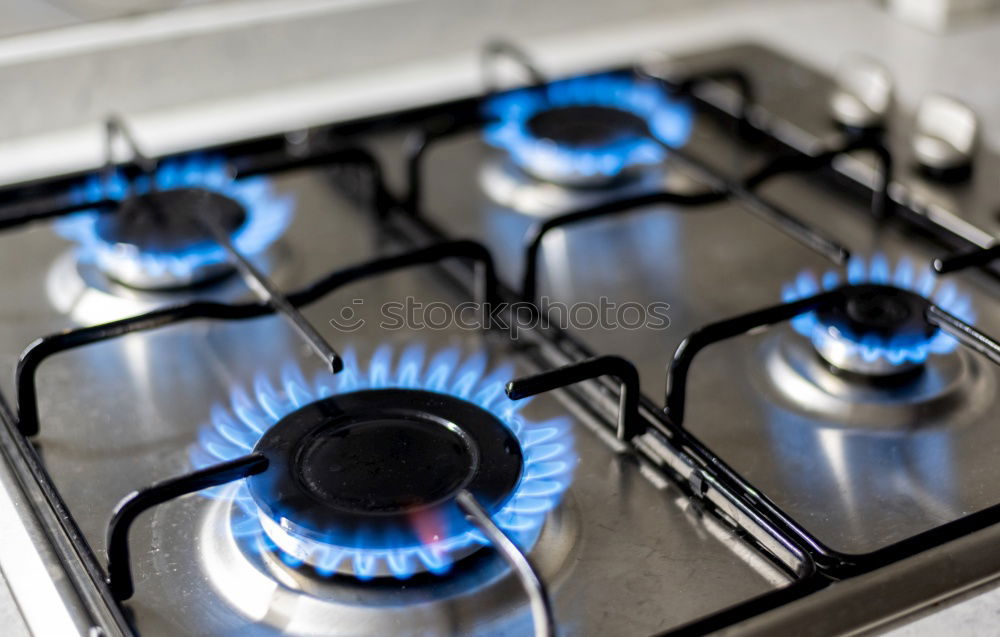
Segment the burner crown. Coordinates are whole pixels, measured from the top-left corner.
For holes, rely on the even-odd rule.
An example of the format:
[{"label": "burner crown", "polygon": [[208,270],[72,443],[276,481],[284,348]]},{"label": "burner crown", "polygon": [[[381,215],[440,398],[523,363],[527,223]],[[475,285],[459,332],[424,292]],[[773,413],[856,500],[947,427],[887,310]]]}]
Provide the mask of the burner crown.
[{"label": "burner crown", "polygon": [[560,80],[544,86],[522,89],[495,96],[484,104],[485,115],[495,120],[485,127],[485,138],[488,143],[506,151],[515,165],[535,178],[567,186],[599,186],[618,178],[636,168],[661,163],[666,155],[665,146],[680,147],[687,141],[692,124],[692,112],[688,104],[671,98],[659,84],[624,74],[605,74]]},{"label": "burner crown", "polygon": [[453,499],[460,489],[469,489],[489,510],[498,511],[517,487],[523,466],[521,449],[514,434],[493,413],[463,399],[422,390],[380,388],[335,395],[306,405],[285,416],[264,433],[253,449],[269,458],[271,470],[248,480],[250,491],[260,510],[287,532],[322,543],[348,545],[359,537],[368,537],[368,548],[390,549],[395,546],[427,543],[413,517],[421,516],[435,526],[435,536],[456,537],[471,530],[454,505]]},{"label": "burner crown", "polygon": [[225,251],[208,238],[187,213],[192,209],[212,210],[233,233],[233,244],[247,257],[259,256],[283,234],[292,219],[293,198],[275,195],[269,181],[262,177],[235,180],[224,159],[193,155],[161,161],[155,175],[129,179],[119,170],[108,179],[96,174],[74,191],[73,196],[80,203],[114,199],[122,202],[118,211],[110,213],[86,212],[59,220],[55,228],[62,236],[77,243],[80,261],[94,264],[111,279],[139,289],[157,290],[191,286],[216,278],[229,270]]},{"label": "burner crown", "polygon": [[[932,302],[970,323],[975,320],[969,296],[960,294],[950,281],[939,286],[929,266],[919,277],[911,261],[902,258],[893,272],[884,255],[877,255],[868,260],[854,257],[848,264],[847,281],[849,285],[841,303],[796,317],[791,323],[797,331],[810,339],[819,354],[835,368],[868,376],[889,376],[913,369],[924,363],[931,354],[947,354],[958,345],[954,339],[930,324],[925,318],[926,307]],[[783,289],[783,301],[794,301],[843,285],[840,274],[830,271],[819,281],[810,272],[804,272]]]},{"label": "burner crown", "polygon": [[[277,388],[264,374],[257,377],[252,394],[234,387],[229,407],[214,407],[210,424],[204,427],[190,457],[198,469],[238,457],[258,448],[273,464],[260,480],[246,480],[235,493],[233,529],[246,553],[272,552],[292,567],[307,564],[319,575],[349,574],[363,580],[384,575],[402,579],[424,571],[440,574],[487,542],[480,532],[470,528],[452,500],[457,485],[470,491],[493,512],[494,521],[525,549],[535,542],[549,511],[558,504],[571,479],[575,461],[569,422],[561,419],[533,423],[517,413],[528,401],[510,402],[504,393],[504,384],[516,375],[509,365],[486,374],[486,356],[478,354],[462,360],[456,348],[440,350],[425,363],[425,348],[416,345],[403,351],[394,365],[392,348],[378,347],[366,370],[359,365],[354,351],[344,351],[345,370],[334,376],[322,371],[310,383],[294,365],[284,368]],[[218,489],[201,492],[213,498],[233,495]]]}]

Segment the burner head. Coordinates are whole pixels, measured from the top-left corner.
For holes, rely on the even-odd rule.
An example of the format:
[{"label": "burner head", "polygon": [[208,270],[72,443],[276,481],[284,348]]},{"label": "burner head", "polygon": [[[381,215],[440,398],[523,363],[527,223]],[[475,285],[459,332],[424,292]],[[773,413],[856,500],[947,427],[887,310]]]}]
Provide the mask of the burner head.
[{"label": "burner head", "polygon": [[380,389],[360,391],[331,397],[310,404],[284,417],[264,434],[253,449],[269,458],[270,470],[248,480],[249,492],[258,506],[268,535],[280,548],[310,564],[320,559],[311,549],[314,542],[351,547],[362,537],[366,549],[388,550],[403,546],[435,545],[471,531],[453,500],[460,489],[469,489],[490,511],[498,511],[516,488],[524,466],[519,442],[497,417],[474,404],[451,396],[413,389]]},{"label": "burner head", "polygon": [[912,334],[916,338],[929,338],[936,329],[924,319],[924,313],[928,305],[926,299],[910,291],[888,285],[872,284],[861,284],[850,287],[843,303],[826,308],[818,312],[820,321],[829,324],[837,324],[845,327],[854,334],[863,337],[870,334],[887,340],[899,334]]},{"label": "burner head", "polygon": [[619,73],[562,80],[545,86],[514,91],[491,98],[484,106],[486,116],[494,121],[486,126],[485,137],[487,142],[506,151],[515,165],[534,178],[570,187],[588,187],[601,186],[635,173],[636,169],[661,163],[667,154],[663,146],[679,146],[685,143],[690,132],[692,115],[688,106],[669,97],[659,85]]},{"label": "burner head", "polygon": [[232,270],[226,262],[206,262],[194,267],[152,269],[141,266],[141,255],[159,255],[166,263],[171,255],[210,251],[217,248],[216,242],[196,218],[213,214],[232,236],[246,223],[247,215],[242,206],[232,198],[201,188],[181,188],[134,195],[123,200],[118,211],[100,216],[96,221],[95,232],[102,241],[115,248],[100,260],[99,265],[107,276],[123,284],[140,289],[161,289],[194,285],[223,276]]},{"label": "burner head", "polygon": [[322,371],[308,382],[294,364],[285,366],[278,387],[259,374],[251,393],[235,386],[228,407],[216,406],[190,455],[196,469],[238,458],[256,449],[272,459],[269,471],[241,482],[235,493],[213,488],[200,493],[209,497],[225,497],[233,503],[232,534],[248,557],[265,552],[268,562],[280,561],[309,575],[327,577],[342,573],[363,580],[384,576],[403,580],[424,572],[439,576],[488,541],[466,521],[453,501],[458,489],[469,489],[492,513],[495,523],[526,551],[536,543],[548,516],[569,485],[575,463],[570,421],[560,418],[534,423],[517,413],[525,401],[509,401],[503,387],[515,374],[509,365],[486,373],[486,357],[480,353],[462,360],[456,348],[441,349],[425,363],[425,348],[413,345],[402,352],[394,366],[392,348],[378,347],[367,369],[360,367],[351,348],[344,351],[345,370],[334,376]]},{"label": "burner head", "polygon": [[[902,259],[893,272],[884,256],[876,255],[868,264],[863,258],[853,258],[848,265],[848,285],[844,287],[844,295],[840,303],[796,317],[791,323],[797,331],[808,337],[821,357],[835,369],[868,377],[891,377],[916,370],[933,354],[944,354],[952,351],[958,343],[925,319],[925,312],[931,302],[971,323],[974,318],[969,297],[959,294],[954,286],[947,283],[939,287],[929,267],[919,277],[909,260]],[[803,273],[783,290],[783,300],[790,302],[843,286],[838,274],[829,271],[819,283],[810,273]]]},{"label": "burner head", "polygon": [[293,199],[275,195],[269,181],[260,177],[235,180],[224,159],[196,155],[162,161],[154,175],[142,175],[130,180],[120,170],[109,177],[96,175],[85,181],[71,196],[76,204],[112,199],[120,202],[119,210],[110,213],[86,212],[59,220],[55,226],[61,235],[79,244],[78,259],[81,264],[94,265],[108,280],[141,290],[170,290],[204,283],[230,272],[227,254],[189,217],[189,213],[217,215],[223,226],[231,230],[233,243],[245,255],[252,258],[261,255],[283,234],[291,219]]},{"label": "burner head", "polygon": [[635,114],[616,108],[605,106],[567,106],[553,108],[537,113],[528,120],[527,125],[531,134],[540,139],[550,141],[554,144],[575,148],[601,147],[613,144],[623,139],[642,137],[649,134],[645,121]]},{"label": "burner head", "polygon": [[861,374],[879,376],[894,375],[906,372],[923,363],[911,360],[895,362],[888,357],[865,352],[865,345],[889,344],[898,349],[904,349],[910,344],[927,342],[935,336],[937,329],[925,319],[925,312],[930,302],[913,292],[892,286],[876,284],[861,284],[846,288],[843,301],[816,312],[818,322],[825,327],[814,335],[813,341],[820,356],[837,369]]}]

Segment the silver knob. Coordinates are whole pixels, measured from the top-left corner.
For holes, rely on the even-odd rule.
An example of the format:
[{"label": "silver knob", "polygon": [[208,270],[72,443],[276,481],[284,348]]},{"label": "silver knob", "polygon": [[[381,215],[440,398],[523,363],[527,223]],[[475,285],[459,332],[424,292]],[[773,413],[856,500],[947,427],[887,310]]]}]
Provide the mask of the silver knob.
[{"label": "silver knob", "polygon": [[860,55],[851,57],[841,65],[835,77],[835,87],[830,97],[829,104],[833,118],[843,125],[855,128],[869,129],[883,125],[892,103],[893,95],[893,83],[889,71],[876,60]]},{"label": "silver knob", "polygon": [[978,143],[979,129],[978,119],[974,111],[967,105],[953,98],[938,94],[924,96],[918,107],[912,146],[918,162],[924,167],[936,172],[945,172],[965,169],[970,166]]}]

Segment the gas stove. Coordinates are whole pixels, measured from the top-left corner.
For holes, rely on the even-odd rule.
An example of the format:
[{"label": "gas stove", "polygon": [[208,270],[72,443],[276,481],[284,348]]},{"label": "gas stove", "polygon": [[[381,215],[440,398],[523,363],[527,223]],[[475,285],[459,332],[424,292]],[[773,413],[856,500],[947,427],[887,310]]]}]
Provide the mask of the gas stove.
[{"label": "gas stove", "polygon": [[[1000,321],[996,255],[995,157],[976,145],[975,117],[958,102],[936,97],[914,114],[893,107],[889,78],[873,60],[854,61],[837,77],[825,76],[760,46],[744,45],[551,79],[522,48],[499,41],[483,49],[488,92],[454,101],[159,158],[146,156],[123,118],[108,119],[108,164],[101,170],[26,183],[0,191],[4,308],[0,313],[0,364],[16,372],[0,381],[4,476],[26,533],[8,549],[38,553],[24,564],[47,611],[25,618],[59,631],[94,635],[255,634],[568,634],[839,633],[863,629],[1000,572],[992,545],[1000,531],[1000,489],[995,461]],[[500,61],[519,65],[529,83],[510,90],[493,76]],[[131,146],[130,162],[111,161],[116,141]]]}]

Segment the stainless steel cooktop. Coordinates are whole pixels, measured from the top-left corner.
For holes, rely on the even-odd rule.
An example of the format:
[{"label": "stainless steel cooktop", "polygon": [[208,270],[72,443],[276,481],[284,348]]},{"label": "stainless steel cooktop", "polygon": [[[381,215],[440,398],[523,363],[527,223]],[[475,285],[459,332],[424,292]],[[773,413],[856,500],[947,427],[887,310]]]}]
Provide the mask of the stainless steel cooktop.
[{"label": "stainless steel cooktop", "polygon": [[[4,192],[0,364],[20,374],[3,376],[5,454],[34,505],[62,577],[79,597],[65,602],[77,627],[99,626],[104,634],[544,634],[536,595],[548,596],[557,634],[623,635],[788,630],[834,633],[862,628],[1000,570],[986,557],[963,569],[952,552],[993,532],[999,499],[995,429],[1000,289],[988,267],[935,275],[930,263],[951,251],[986,247],[997,232],[994,160],[984,148],[954,165],[917,168],[908,141],[922,130],[907,113],[881,113],[886,130],[845,128],[829,115],[834,81],[759,47],[747,45],[465,100],[219,148],[149,166],[143,157],[119,171],[26,184]],[[396,436],[416,395],[383,393],[398,385],[417,393],[456,394],[516,435],[517,479],[487,511],[498,520],[517,495],[531,501],[517,524],[495,523],[525,551],[541,588],[532,591],[492,538],[465,542],[476,520],[458,520],[462,545],[443,558],[420,549],[363,536],[303,540],[298,509],[268,513],[276,457],[220,487],[207,478],[134,496],[159,504],[136,519],[124,543],[108,528],[117,505],[133,491],[266,450],[264,431],[290,429],[295,418],[337,422],[356,399]],[[449,455],[427,461],[406,441],[387,462],[387,442],[318,464],[360,484],[358,504],[330,506],[344,525],[344,510],[368,516],[374,498],[433,500],[423,478],[449,475]],[[219,203],[198,193],[207,187],[231,200],[232,245],[277,288],[250,292],[195,221]],[[487,330],[435,320],[484,289],[502,323]],[[302,306],[303,317],[343,358],[344,370],[331,376],[315,356],[296,312],[281,303]],[[503,385],[518,377],[512,395],[547,389],[519,411],[525,427],[509,424]],[[110,196],[112,211],[51,219],[51,209],[91,209]],[[350,473],[375,456],[403,477]],[[859,601],[885,573],[894,574],[874,610]],[[954,568],[911,588],[904,578],[935,568],[939,558]],[[470,477],[489,475],[495,457],[475,452]],[[415,250],[417,267],[396,268],[390,258]],[[802,305],[798,313],[749,314],[785,303]],[[331,478],[302,473],[295,484],[311,489]],[[35,224],[4,223],[18,214],[37,214]],[[419,417],[472,428],[434,412]],[[319,400],[323,418],[298,411]],[[409,524],[426,532],[426,519],[412,513]],[[516,49],[496,45],[494,54],[519,56]],[[686,369],[705,338],[714,342]],[[486,250],[500,280],[491,286]],[[414,315],[385,314],[415,304]],[[888,155],[893,179],[882,185]]]}]

